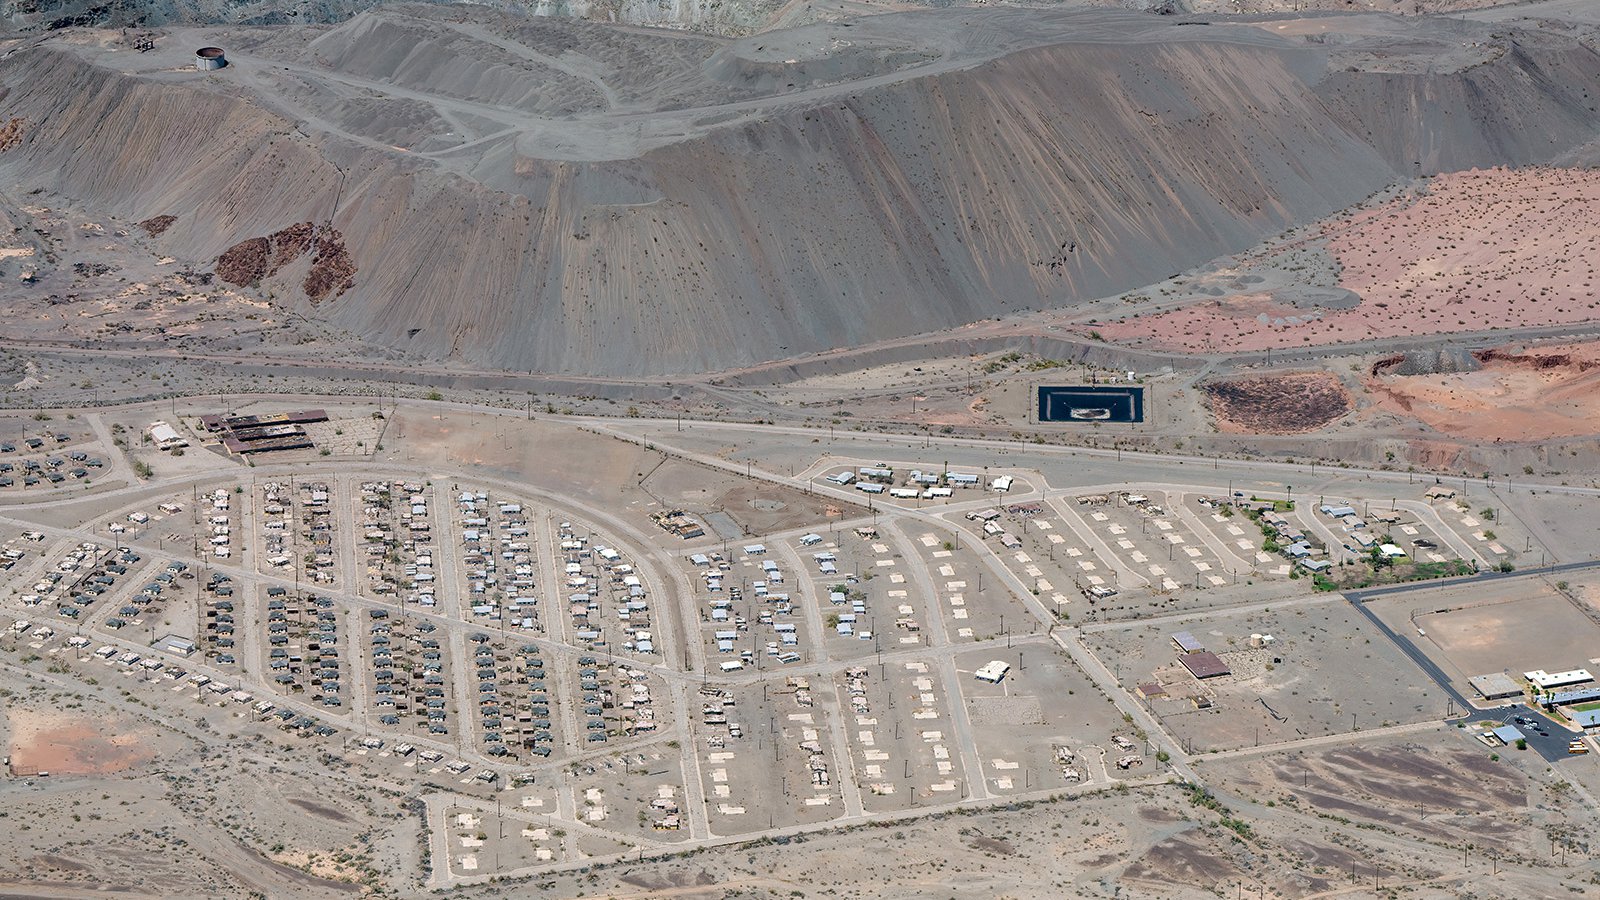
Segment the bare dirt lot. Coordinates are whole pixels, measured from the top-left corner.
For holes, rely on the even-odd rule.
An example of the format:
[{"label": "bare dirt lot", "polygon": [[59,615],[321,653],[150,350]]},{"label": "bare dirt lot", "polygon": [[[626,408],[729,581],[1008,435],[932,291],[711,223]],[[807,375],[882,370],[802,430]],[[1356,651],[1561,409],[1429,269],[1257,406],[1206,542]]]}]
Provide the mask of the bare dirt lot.
[{"label": "bare dirt lot", "polygon": [[1465,696],[1475,696],[1466,680],[1475,675],[1506,672],[1516,677],[1535,668],[1553,672],[1587,667],[1600,646],[1600,627],[1552,586],[1535,580],[1525,580],[1493,587],[1459,587],[1372,601],[1369,606],[1397,631],[1426,630],[1426,638],[1414,640],[1439,659]]},{"label": "bare dirt lot", "polygon": [[1227,790],[1330,818],[1351,820],[1404,831],[1459,847],[1465,842],[1504,853],[1549,852],[1543,829],[1571,822],[1580,806],[1567,790],[1553,789],[1536,754],[1507,750],[1494,760],[1488,750],[1462,738],[1442,745],[1435,739],[1388,738],[1338,748],[1318,748],[1288,756],[1221,761],[1204,767]]},{"label": "bare dirt lot", "polygon": [[576,427],[540,422],[530,426],[518,419],[460,411],[441,411],[426,415],[402,408],[393,418],[380,459],[438,464],[474,464],[490,473],[528,483],[551,494],[626,512],[627,523],[665,546],[678,547],[682,542],[658,528],[649,518],[655,513],[682,509],[709,526],[711,514],[725,514],[739,532],[757,534],[826,523],[830,509],[856,515],[852,505],[689,463],[652,449]]},{"label": "bare dirt lot", "polygon": [[149,743],[152,736],[135,722],[125,719],[111,721],[58,711],[12,706],[5,710],[11,741],[8,751],[13,771],[24,773],[48,772],[53,775],[102,775],[124,771],[153,759],[157,750]]},{"label": "bare dirt lot", "polygon": [[[1200,753],[1440,718],[1445,714],[1445,699],[1417,667],[1343,600],[1329,600],[1249,613],[1222,614],[1155,625],[1120,627],[1088,634],[1090,645],[1129,690],[1154,681],[1164,690],[1146,703],[1173,736]],[[1171,635],[1186,629],[1230,668],[1231,674],[1197,680],[1179,664]],[[1251,634],[1270,635],[1275,639],[1261,648],[1251,646]]]}]

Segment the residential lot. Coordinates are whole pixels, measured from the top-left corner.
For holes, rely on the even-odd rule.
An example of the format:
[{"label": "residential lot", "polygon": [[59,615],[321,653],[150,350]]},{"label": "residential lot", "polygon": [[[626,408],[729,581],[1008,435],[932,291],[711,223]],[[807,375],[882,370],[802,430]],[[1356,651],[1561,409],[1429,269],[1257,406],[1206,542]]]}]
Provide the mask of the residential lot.
[{"label": "residential lot", "polygon": [[729,546],[726,552],[714,549],[690,553],[686,560],[697,598],[696,613],[705,658],[714,671],[777,670],[818,659],[850,656],[873,651],[875,614],[870,599],[885,594],[876,572],[868,579],[856,573],[867,558],[861,535],[829,531],[779,543],[759,541]]},{"label": "residential lot", "polygon": [[[658,654],[657,636],[652,623],[651,576],[634,562],[634,552],[589,524],[573,519],[556,522],[553,531],[555,561],[561,568],[561,587],[566,604],[566,638],[594,652],[648,659]],[[519,511],[512,514],[520,516],[521,504],[507,505]],[[474,607],[475,614],[485,607]]]},{"label": "residential lot", "polygon": [[80,488],[105,479],[113,482],[106,449],[80,426],[49,427],[53,424],[10,419],[0,423],[0,498],[15,497],[21,502],[27,495],[68,488]]},{"label": "residential lot", "polygon": [[1232,555],[1226,563],[1181,519],[1173,515],[1169,508],[1174,499],[1181,503],[1181,495],[1169,501],[1166,492],[1143,490],[1118,491],[1100,503],[1100,495],[1091,496],[1088,503],[1079,503],[1080,513],[1096,541],[1108,548],[1127,568],[1146,580],[1151,591],[1168,594],[1186,588],[1197,590],[1220,587],[1229,583],[1240,567]]},{"label": "residential lot", "polygon": [[940,462],[893,462],[840,459],[830,459],[818,468],[812,478],[816,483],[851,488],[863,494],[863,502],[881,502],[921,509],[950,503],[963,502],[986,496],[1002,498],[1008,494],[1028,494],[1035,489],[1027,475],[1009,471],[990,473],[986,470],[952,467]]},{"label": "residential lot", "polygon": [[343,509],[332,482],[314,479],[284,482],[272,481],[260,485],[258,525],[261,536],[258,545],[261,549],[256,558],[260,571],[282,577],[300,578],[308,582],[332,588],[342,587],[339,576],[339,556],[350,551],[336,546],[336,528],[340,524],[335,512]]},{"label": "residential lot", "polygon": [[[702,480],[743,504],[725,516],[675,511],[690,489],[668,490],[649,450],[613,483],[557,491],[578,466],[522,482],[479,467],[304,460],[188,476],[200,452],[181,457],[144,488],[22,518],[0,514],[0,661],[41,696],[93,688],[144,716],[235,745],[230,760],[260,757],[315,784],[331,776],[411,831],[383,839],[429,860],[416,890],[444,889],[515,872],[541,886],[566,870],[638,866],[638,890],[703,887],[675,855],[730,841],[812,841],[826,828],[875,839],[934,809],[964,817],[983,803],[1082,814],[1101,799],[1168,791],[1171,808],[1144,825],[1175,840],[1227,815],[1175,787],[1211,764],[1294,753],[1275,744],[1313,738],[1339,750],[1390,724],[1426,730],[1447,711],[1446,697],[1341,595],[1316,593],[1255,522],[1213,488],[1127,479],[1073,491],[1023,477],[1008,494],[948,485],[944,467],[897,464],[894,489],[949,487],[952,497],[889,497],[859,510],[840,499],[865,494],[847,485],[813,493],[708,469]],[[1583,597],[1591,586],[1575,574],[1568,586],[1509,580],[1437,606],[1429,591],[1405,595],[1420,609],[1372,607],[1451,666],[1586,667],[1595,626],[1559,592]],[[1404,501],[1387,527],[1445,547],[1470,542]],[[1282,518],[1323,548],[1352,524],[1305,504]],[[1072,846],[1101,870],[1136,873],[1182,862],[1110,860],[1110,849]],[[1019,853],[1011,835],[960,834],[999,867]],[[1327,764],[1328,780],[1382,770],[1366,758]],[[664,526],[687,517],[718,532],[689,538]],[[1179,662],[1178,632],[1215,657]],[[1477,756],[1516,752],[1450,732]],[[1109,818],[1081,825],[1092,838],[1122,826]],[[1330,814],[1357,819],[1326,789]],[[794,470],[825,478],[832,462]],[[1219,876],[1197,890],[1238,889]],[[747,533],[749,520],[785,526]]]},{"label": "residential lot", "polygon": [[680,767],[681,755],[663,744],[650,744],[596,758],[572,768],[570,777],[574,797],[578,799],[578,818],[584,823],[614,831],[637,840],[678,842],[688,837],[682,805],[685,795]]},{"label": "residential lot", "polygon": [[358,580],[363,595],[393,599],[431,609],[437,604],[437,576],[434,570],[434,524],[430,513],[431,485],[417,480],[374,481],[364,480],[352,504],[361,541],[360,556],[365,562],[366,577]]},{"label": "residential lot", "polygon": [[[1058,655],[1050,642],[1032,641],[1013,647],[969,652],[957,657],[956,664],[976,743],[976,751],[989,792],[999,794],[1107,783],[1111,780],[1150,774],[1162,768],[1154,757],[1157,748],[1121,719],[1113,705],[1071,661]],[[983,667],[998,661],[1010,667],[998,684],[977,677]]]},{"label": "residential lot", "polygon": [[[1089,551],[1065,523],[1053,504],[1045,502],[1030,502],[1008,506],[998,505],[967,511],[957,523],[960,533],[978,529],[994,555],[1048,608],[1065,621],[1084,613],[1086,601],[1092,603],[1102,599],[1090,591],[1098,585],[1103,593],[1115,589],[1106,585],[1110,569]],[[958,536],[953,538],[958,550],[966,539]],[[1002,534],[1011,534],[1011,541],[1004,540]]]},{"label": "residential lot", "polygon": [[837,765],[830,750],[824,709],[797,682],[769,680],[767,684],[729,689],[702,688],[695,697],[694,734],[711,829],[718,834],[739,834],[787,825],[819,823],[842,815]]},{"label": "residential lot", "polygon": [[[911,561],[931,581],[941,622],[931,623],[953,642],[968,642],[1036,632],[1041,626],[1023,599],[1001,581],[980,556],[985,550],[966,541],[959,547],[953,542],[954,536],[942,531],[917,531],[911,540],[901,542],[916,551]],[[1041,595],[1052,596],[1057,593],[1054,583],[1043,577],[1026,551],[989,546],[987,550],[1020,570],[1021,575],[1038,574],[1024,581]],[[896,624],[903,632],[920,623],[924,612],[914,603],[905,603],[896,612],[912,618],[909,625]],[[901,644],[917,643],[901,637]]]},{"label": "residential lot", "polygon": [[448,657],[450,650],[444,631],[435,623],[418,615],[372,608],[362,623],[360,664],[370,668],[367,705],[378,724],[394,731],[451,740],[452,726],[461,711],[455,709],[454,670]]},{"label": "residential lot", "polygon": [[972,793],[951,715],[952,696],[958,697],[958,686],[946,683],[942,669],[920,660],[858,665],[844,672],[836,687],[847,708],[845,726],[864,808],[870,811],[903,810],[958,799]]},{"label": "residential lot", "polygon": [[264,601],[266,632],[265,667],[275,690],[287,696],[329,709],[342,709],[348,706],[351,694],[349,678],[349,617],[346,609],[326,595],[289,591],[280,596],[267,596]]},{"label": "residential lot", "polygon": [[540,585],[546,579],[538,567],[537,542],[532,523],[542,511],[525,502],[482,489],[455,491],[453,525],[460,561],[457,590],[466,600],[473,618],[490,624],[505,623],[521,632],[537,634],[545,632]]}]

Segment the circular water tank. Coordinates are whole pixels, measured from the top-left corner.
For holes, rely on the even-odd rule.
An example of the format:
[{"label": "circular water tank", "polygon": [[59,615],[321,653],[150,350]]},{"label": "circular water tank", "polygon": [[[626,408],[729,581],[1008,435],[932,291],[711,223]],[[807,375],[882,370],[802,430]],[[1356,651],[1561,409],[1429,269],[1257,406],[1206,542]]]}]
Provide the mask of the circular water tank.
[{"label": "circular water tank", "polygon": [[227,65],[223,50],[217,47],[203,47],[196,51],[196,69],[204,71],[220,69]]}]

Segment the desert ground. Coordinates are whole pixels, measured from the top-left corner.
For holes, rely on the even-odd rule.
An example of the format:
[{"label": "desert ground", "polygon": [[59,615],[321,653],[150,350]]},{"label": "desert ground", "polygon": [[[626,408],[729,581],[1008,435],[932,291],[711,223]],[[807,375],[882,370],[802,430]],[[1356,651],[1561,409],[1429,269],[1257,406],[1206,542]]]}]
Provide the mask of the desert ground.
[{"label": "desert ground", "polygon": [[[323,404],[313,439],[332,446],[240,459],[203,428],[218,399],[200,397],[11,419],[15,435],[59,433],[115,460],[99,485],[38,485],[0,496],[0,660],[5,676],[7,885],[68,896],[91,887],[170,897],[169,878],[200,886],[184,894],[490,895],[510,884],[557,896],[867,896],[1197,896],[1255,888],[1295,897],[1406,886],[1420,896],[1581,890],[1594,871],[1583,835],[1593,822],[1594,757],[1566,751],[1582,734],[1552,719],[1527,749],[1487,744],[1486,730],[1510,718],[1503,702],[1466,697],[1457,669],[1581,665],[1590,559],[1582,545],[1509,572],[1325,594],[1243,528],[1227,499],[1311,493],[1398,517],[1444,551],[1495,557],[1489,545],[1542,533],[1523,503],[1496,508],[1493,539],[1467,525],[1481,500],[1427,500],[1434,483],[1391,471],[1300,468],[1290,489],[1252,462],[1199,467],[1159,454],[929,438],[708,421],[539,413],[445,401],[234,396],[229,407],[260,416]],[[929,469],[1012,474],[1015,494],[959,487],[948,500],[890,502],[821,477],[842,468]],[[533,604],[478,591],[476,542],[514,548],[525,533]],[[1170,635],[1183,629],[1220,652],[1232,674],[1199,681],[1177,664]],[[130,437],[157,415],[179,426],[191,445],[167,451]],[[1309,506],[1293,516],[1331,546],[1342,526]],[[417,673],[418,712],[400,706],[390,666]],[[320,640],[320,671],[277,666],[309,645]],[[1462,609],[1423,621],[1430,643],[1394,609]],[[1540,637],[1534,619],[1568,631],[1567,651]],[[191,653],[151,646],[169,633],[194,641]],[[701,525],[702,534],[679,537],[662,512]],[[1550,497],[1592,498],[1588,489],[1549,484]],[[1013,667],[995,684],[975,674],[1000,662]],[[1097,602],[1088,586],[1116,583],[1117,596]],[[436,696],[421,690],[425,671],[441,676]],[[995,508],[999,533],[976,527]],[[1420,587],[1465,600],[1421,599]]]},{"label": "desert ground", "polygon": [[[0,9],[0,581],[0,895],[36,897],[1173,897],[1543,897],[1599,895],[1600,737],[1591,723],[1600,607],[1600,326],[1593,297],[1600,23],[1589,3],[1478,0],[984,3],[470,4],[173,0],[109,7],[72,1]],[[197,49],[215,46],[228,65],[197,70]]]},{"label": "desert ground", "polygon": [[1319,249],[1334,277],[1325,297],[1307,296],[1310,284],[1236,293],[1170,313],[1102,326],[1100,332],[1113,339],[1143,340],[1161,348],[1194,351],[1278,349],[1311,343],[1357,343],[1401,336],[1576,325],[1594,319],[1593,276],[1582,248],[1594,238],[1571,226],[1596,219],[1588,207],[1600,182],[1591,170],[1538,168],[1443,173],[1387,201],[1334,217],[1304,239],[1303,247]]}]

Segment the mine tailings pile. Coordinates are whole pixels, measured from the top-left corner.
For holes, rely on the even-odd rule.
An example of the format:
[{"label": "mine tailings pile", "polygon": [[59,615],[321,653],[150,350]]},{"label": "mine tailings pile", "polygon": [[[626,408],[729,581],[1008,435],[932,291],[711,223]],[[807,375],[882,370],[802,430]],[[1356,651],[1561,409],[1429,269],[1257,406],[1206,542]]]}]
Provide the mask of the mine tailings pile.
[{"label": "mine tailings pile", "polygon": [[[424,158],[313,130],[255,103],[247,92],[203,88],[242,70],[241,63],[185,82],[126,76],[51,43],[0,60],[7,114],[30,123],[0,159],[7,182],[67,198],[134,222],[175,217],[153,241],[161,253],[206,262],[365,339],[422,355],[521,370],[635,377],[718,370],[948,328],[1021,310],[1057,307],[1138,287],[1355,203],[1392,182],[1443,170],[1548,161],[1600,130],[1584,91],[1600,81],[1600,58],[1577,41],[1546,35],[1482,64],[1447,74],[1333,71],[1321,50],[1286,42],[1209,39],[1150,16],[1129,18],[1143,31],[1171,27],[1173,40],[1059,45],[1025,50],[976,66],[774,107],[770,115],[697,131],[628,159],[541,159],[512,148],[486,153],[467,177]],[[312,247],[278,236],[305,223],[320,223]]]}]

